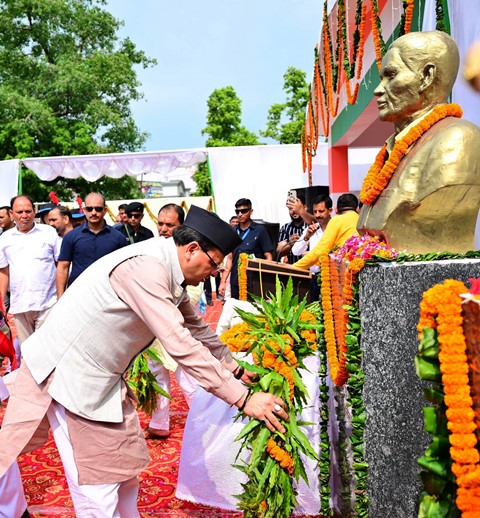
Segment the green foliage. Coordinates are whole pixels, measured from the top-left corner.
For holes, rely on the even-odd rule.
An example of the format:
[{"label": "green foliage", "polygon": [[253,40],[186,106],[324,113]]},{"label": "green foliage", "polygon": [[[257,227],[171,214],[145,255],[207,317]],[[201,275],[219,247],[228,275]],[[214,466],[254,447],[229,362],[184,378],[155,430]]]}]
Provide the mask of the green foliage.
[{"label": "green foliage", "polygon": [[[0,0],[0,136],[0,159],[45,156],[75,155],[139,150],[145,141],[147,135],[138,129],[132,117],[130,103],[142,98],[134,66],[148,67],[154,63],[128,39],[120,40],[116,33],[122,24],[101,7],[106,4],[105,0]],[[70,196],[84,190],[83,186],[76,188],[77,182],[60,180],[54,190],[70,189]],[[33,181],[32,175],[26,175],[23,183],[25,192],[32,194],[42,190],[40,183]],[[131,193],[132,180],[121,183]],[[95,190],[91,184],[86,191]]]},{"label": "green foliage", "polygon": [[260,144],[257,135],[247,130],[241,123],[241,102],[232,86],[228,86],[223,88],[217,89],[211,94],[207,102],[208,109],[207,118],[207,125],[202,131],[202,135],[208,135],[206,143],[206,147],[247,146]]},{"label": "green foliage", "polygon": [[284,86],[283,88],[287,95],[286,101],[281,104],[273,104],[269,110],[267,122],[267,129],[259,133],[264,137],[269,137],[277,141],[281,144],[285,144],[300,143],[305,117],[305,113],[309,96],[309,86],[306,79],[306,73],[293,67],[289,67],[287,71],[284,75]]},{"label": "green foliage", "polygon": [[[252,453],[247,463],[234,466],[245,473],[248,479],[242,486],[242,494],[236,495],[239,500],[238,506],[244,513],[244,518],[277,518],[290,516],[297,503],[296,496],[297,492],[292,482],[302,478],[308,483],[301,455],[318,461],[317,455],[304,432],[299,427],[311,424],[297,420],[304,407],[311,403],[311,399],[297,369],[304,367],[303,359],[315,353],[317,321],[320,311],[318,303],[307,304],[305,299],[300,302],[298,296],[293,294],[293,281],[289,279],[286,286],[282,285],[277,276],[275,293],[268,293],[268,302],[262,298],[253,296],[256,313],[251,313],[236,309],[241,319],[251,327],[248,332],[250,347],[247,352],[255,352],[255,366],[240,362],[246,369],[259,375],[258,380],[250,386],[254,393],[261,391],[272,393],[283,399],[283,406],[290,418],[284,422],[285,433],[269,431],[261,421],[252,418],[235,439]],[[281,464],[287,455],[293,461],[289,471],[288,464]],[[271,452],[272,438],[278,450],[276,456]],[[292,388],[288,380],[289,372],[292,376]],[[309,341],[304,337],[305,331],[309,336]],[[272,354],[275,359],[272,364]]]},{"label": "green foliage", "polygon": [[443,387],[441,383],[440,363],[438,358],[439,348],[437,330],[425,327],[422,332],[418,352],[415,358],[416,372],[420,379],[435,382],[433,386],[425,387],[423,396],[429,405],[423,408],[424,418],[424,428],[427,433],[432,434],[432,439],[423,456],[418,459],[418,463],[422,469],[420,475],[422,480],[423,490],[420,498],[418,518],[446,518],[454,516],[455,507],[454,503],[455,491],[454,475],[451,470],[452,463],[449,450],[449,431],[447,426],[446,409]]},{"label": "green foliage", "polygon": [[197,170],[193,175],[193,179],[196,183],[197,189],[191,196],[211,196],[212,194],[211,181],[210,174],[207,162],[199,163]]},{"label": "green foliage", "polygon": [[134,392],[138,400],[138,408],[142,409],[148,415],[152,415],[157,407],[158,394],[171,400],[170,395],[163,389],[158,384],[155,377],[150,370],[148,363],[148,356],[162,365],[162,360],[154,348],[151,347],[137,356],[131,366],[126,376],[126,381]]}]

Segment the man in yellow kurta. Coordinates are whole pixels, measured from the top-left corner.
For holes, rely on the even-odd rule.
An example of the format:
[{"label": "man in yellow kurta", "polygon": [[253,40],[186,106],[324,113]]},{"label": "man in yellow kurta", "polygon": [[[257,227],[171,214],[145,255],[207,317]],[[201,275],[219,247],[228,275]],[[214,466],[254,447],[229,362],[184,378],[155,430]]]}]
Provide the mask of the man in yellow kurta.
[{"label": "man in yellow kurta", "polygon": [[358,215],[357,211],[358,205],[358,199],[353,193],[342,194],[338,199],[336,210],[337,216],[331,219],[328,224],[321,239],[314,248],[310,251],[301,259],[294,264],[296,267],[307,270],[312,266],[319,263],[319,259],[322,254],[329,253],[332,249],[343,245],[349,237],[355,234],[358,220]]}]

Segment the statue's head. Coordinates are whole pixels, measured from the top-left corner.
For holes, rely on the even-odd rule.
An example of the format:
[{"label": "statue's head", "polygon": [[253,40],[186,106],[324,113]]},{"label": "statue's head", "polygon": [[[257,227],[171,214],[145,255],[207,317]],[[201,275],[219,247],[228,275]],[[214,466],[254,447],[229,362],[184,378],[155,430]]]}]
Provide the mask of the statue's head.
[{"label": "statue's head", "polygon": [[419,115],[439,104],[446,102],[451,91],[456,78],[459,66],[459,54],[457,46],[452,38],[444,32],[433,31],[431,32],[414,32],[403,36],[394,41],[383,58],[380,73],[381,82],[374,92],[377,97],[381,120],[393,122],[397,127],[405,126]]}]

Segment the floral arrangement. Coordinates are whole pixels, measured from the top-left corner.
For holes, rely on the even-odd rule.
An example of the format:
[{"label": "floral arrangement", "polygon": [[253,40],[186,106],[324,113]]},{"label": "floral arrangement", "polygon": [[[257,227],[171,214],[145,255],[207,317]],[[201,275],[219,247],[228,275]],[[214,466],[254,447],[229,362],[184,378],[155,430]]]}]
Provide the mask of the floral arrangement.
[{"label": "floral arrangement", "polygon": [[[480,515],[480,456],[477,446],[475,415],[469,379],[469,368],[467,352],[467,341],[468,329],[464,329],[464,316],[468,317],[466,304],[462,308],[462,296],[468,290],[461,281],[447,280],[442,284],[438,284],[425,292],[420,305],[420,317],[418,328],[420,341],[419,352],[415,359],[417,373],[421,379],[433,381],[435,386],[425,390],[425,398],[434,405],[424,408],[425,430],[433,434],[432,442],[419,463],[425,470],[422,474],[424,489],[420,504],[419,517],[435,516],[448,517],[454,516],[455,510],[453,503],[456,482],[456,503],[464,518],[472,518]],[[474,293],[479,285],[476,281],[472,283]]]},{"label": "floral arrangement", "polygon": [[355,235],[348,239],[343,246],[336,249],[330,256],[337,262],[350,262],[356,259],[368,260],[375,257],[392,260],[396,259],[398,255],[398,252],[388,246],[385,242],[380,240],[377,236],[372,236],[367,234],[363,236]]},{"label": "floral arrangement", "polygon": [[373,165],[370,168],[364,180],[360,194],[360,199],[362,203],[372,205],[377,199],[386,187],[397,168],[401,160],[413,143],[414,143],[437,122],[449,116],[460,118],[463,113],[461,107],[457,104],[454,103],[450,104],[442,104],[435,107],[431,112],[416,123],[407,133],[404,137],[395,140],[394,147],[388,156],[386,145],[385,143],[377,155]]},{"label": "floral arrangement", "polygon": [[251,385],[252,392],[263,391],[273,393],[283,399],[285,409],[289,416],[289,421],[284,423],[286,433],[270,432],[261,421],[252,418],[235,439],[243,442],[241,448],[252,452],[248,463],[235,466],[247,475],[248,479],[243,485],[243,493],[237,496],[239,500],[238,507],[243,510],[245,517],[289,517],[296,504],[296,492],[293,482],[301,477],[306,481],[306,475],[300,453],[317,460],[317,455],[299,426],[306,424],[297,419],[305,404],[311,401],[297,369],[304,367],[303,359],[316,353],[319,308],[318,303],[307,305],[306,301],[299,302],[298,297],[293,295],[293,284],[291,278],[284,289],[277,277],[275,294],[270,294],[269,301],[253,296],[253,302],[258,314],[236,310],[246,324],[223,336],[235,349],[251,352],[255,359],[255,366],[239,361],[245,368],[258,374],[259,380]]},{"label": "floral arrangement", "polygon": [[239,296],[239,300],[246,301],[247,299],[247,270],[249,254],[245,253],[240,253],[238,261],[238,274]]},{"label": "floral arrangement", "polygon": [[229,347],[230,351],[235,352],[240,352],[248,350],[252,344],[252,337],[249,333],[251,332],[251,328],[246,322],[242,322],[234,325],[223,333],[219,337],[222,342]]},{"label": "floral arrangement", "polygon": [[[363,403],[363,373],[361,367],[362,354],[360,347],[360,312],[358,304],[358,274],[364,266],[366,261],[396,260],[398,253],[377,237],[355,235],[348,239],[345,244],[330,255],[326,254],[320,257],[321,306],[322,310],[321,317],[323,325],[320,329],[319,350],[320,356],[325,355],[328,361],[330,376],[335,385],[337,403],[336,408],[339,430],[338,449],[340,474],[342,479],[343,510],[346,515],[351,514],[350,489],[351,475],[353,471],[355,482],[355,501],[353,505],[358,516],[366,516],[367,512],[367,465],[364,458],[363,443],[363,433],[365,421],[365,411]],[[329,490],[325,485],[330,476],[330,458],[328,453],[323,454],[323,449],[328,441],[327,427],[329,418],[327,409],[322,408],[321,419],[321,433],[322,451],[320,461],[320,480],[322,508],[322,515],[328,516],[331,510],[329,506]],[[351,436],[347,437],[346,429],[342,427],[346,414],[351,414]],[[350,467],[346,452],[349,442],[354,461]],[[321,387],[325,383],[326,373],[320,369]],[[343,385],[347,385],[348,397],[345,401]],[[322,402],[329,397],[321,392]]]},{"label": "floral arrangement", "polygon": [[[365,419],[365,410],[363,404],[363,373],[361,369],[362,354],[360,347],[360,314],[358,304],[358,288],[357,275],[366,262],[357,256],[347,263],[345,258],[339,262],[339,256],[336,261],[327,254],[320,257],[321,306],[323,324],[320,328],[319,348],[321,357],[326,354],[331,378],[338,388],[346,384],[348,389],[348,399],[347,404],[351,418],[352,435],[348,439],[344,428],[338,439],[339,456],[342,463],[341,469],[343,502],[345,508],[351,506],[350,499],[345,497],[350,490],[351,471],[355,480],[355,500],[354,507],[358,516],[368,516],[367,506],[368,502],[366,494],[367,478],[367,465],[364,458],[363,443],[363,434]],[[325,486],[330,477],[330,457],[322,452],[319,464],[321,496],[321,515],[330,517],[329,490]],[[327,430],[329,417],[328,410],[322,407],[321,420],[321,438],[322,450],[329,440]],[[337,420],[341,423],[345,418],[342,389],[336,389],[337,396],[342,398],[342,404],[336,404]],[[354,461],[349,469],[346,452],[349,441]],[[320,371],[321,384],[325,383],[326,372]],[[329,397],[321,392],[322,402]],[[345,257],[354,257],[355,254],[344,253]],[[344,509],[348,516],[350,509]]]},{"label": "floral arrangement", "polygon": [[[312,157],[315,155],[318,144],[319,130],[321,125],[325,137],[329,137],[330,117],[337,117],[341,88],[345,88],[347,101],[351,106],[357,101],[362,75],[364,51],[367,24],[371,25],[377,66],[380,71],[382,59],[386,51],[386,46],[382,36],[382,24],[379,14],[378,0],[356,0],[354,30],[349,39],[348,28],[352,24],[347,13],[345,0],[337,0],[336,19],[330,21],[328,11],[328,1],[324,0],[321,49],[316,46],[311,94],[306,111],[307,114],[301,139],[304,170],[308,172],[311,180]],[[404,0],[399,35],[410,33],[414,16],[415,0]],[[438,6],[441,0],[437,0],[437,28],[444,27],[444,12]],[[353,49],[349,47],[349,40],[353,40]],[[335,36],[332,36],[332,26],[335,27]],[[355,79],[355,86],[351,84],[351,79]]]},{"label": "floral arrangement", "polygon": [[146,414],[151,415],[157,409],[157,398],[159,394],[171,400],[170,395],[161,388],[158,384],[155,377],[150,370],[148,363],[148,357],[162,364],[161,359],[152,347],[139,354],[135,359],[131,367],[127,373],[126,378],[127,382],[134,392],[138,400],[138,408],[142,409]]}]

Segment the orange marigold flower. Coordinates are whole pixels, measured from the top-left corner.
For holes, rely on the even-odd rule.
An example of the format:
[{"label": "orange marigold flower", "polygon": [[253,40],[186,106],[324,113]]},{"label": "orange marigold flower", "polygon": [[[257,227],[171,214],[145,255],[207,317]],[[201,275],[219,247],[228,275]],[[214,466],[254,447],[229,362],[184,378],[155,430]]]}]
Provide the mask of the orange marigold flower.
[{"label": "orange marigold flower", "polygon": [[447,425],[448,429],[453,433],[462,434],[466,434],[474,432],[476,430],[476,426],[474,422],[464,423],[457,423],[449,422]]},{"label": "orange marigold flower", "polygon": [[449,450],[453,461],[462,464],[475,464],[480,460],[480,456],[478,450],[474,448],[467,448],[463,449],[453,447]]},{"label": "orange marigold flower", "polygon": [[449,421],[459,423],[468,423],[474,419],[474,411],[470,408],[462,408],[458,409],[454,408],[450,408],[446,410],[446,414]]},{"label": "orange marigold flower", "polygon": [[472,433],[468,434],[456,434],[452,433],[449,437],[450,444],[456,448],[474,448],[477,442],[476,436]]}]

